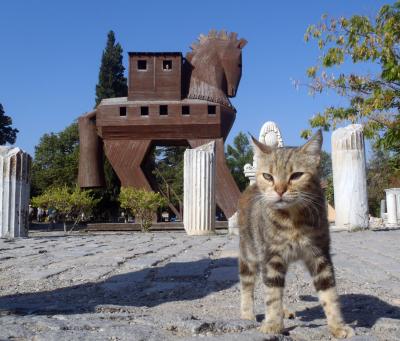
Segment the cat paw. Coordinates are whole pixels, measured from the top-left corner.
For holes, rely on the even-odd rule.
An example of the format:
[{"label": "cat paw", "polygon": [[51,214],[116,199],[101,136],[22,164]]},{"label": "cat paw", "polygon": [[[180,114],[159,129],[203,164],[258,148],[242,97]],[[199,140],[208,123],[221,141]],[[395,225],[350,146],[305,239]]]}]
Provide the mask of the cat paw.
[{"label": "cat paw", "polygon": [[331,333],[334,337],[339,339],[350,338],[354,336],[355,334],[354,330],[350,327],[346,325],[339,325],[337,326],[332,326],[328,329],[330,329]]},{"label": "cat paw", "polygon": [[284,312],[284,318],[289,319],[294,319],[296,316],[295,312],[287,309],[285,307]]},{"label": "cat paw", "polygon": [[260,325],[259,330],[261,333],[270,334],[281,334],[283,331],[283,325],[282,323],[274,322],[263,322],[261,326]]},{"label": "cat paw", "polygon": [[256,321],[256,315],[255,317],[254,313],[250,312],[242,312],[241,315],[241,319],[247,320]]}]

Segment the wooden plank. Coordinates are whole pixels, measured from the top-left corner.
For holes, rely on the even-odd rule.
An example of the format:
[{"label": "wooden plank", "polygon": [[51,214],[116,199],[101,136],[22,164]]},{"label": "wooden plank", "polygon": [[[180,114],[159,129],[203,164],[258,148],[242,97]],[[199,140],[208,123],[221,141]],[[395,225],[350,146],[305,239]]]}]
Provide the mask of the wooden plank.
[{"label": "wooden plank", "polygon": [[151,144],[151,140],[108,140],[104,139],[104,150],[107,157],[120,180],[122,186],[131,186],[137,188],[143,188],[150,191],[152,190],[142,169],[141,164]]}]

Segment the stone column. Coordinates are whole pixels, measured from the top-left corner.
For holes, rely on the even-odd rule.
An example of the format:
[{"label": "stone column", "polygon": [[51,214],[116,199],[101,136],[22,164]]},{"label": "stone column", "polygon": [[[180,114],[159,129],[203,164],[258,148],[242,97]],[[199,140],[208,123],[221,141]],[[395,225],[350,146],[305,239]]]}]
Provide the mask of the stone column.
[{"label": "stone column", "polygon": [[29,223],[29,207],[31,157],[20,149],[11,147],[0,146],[0,234],[0,238],[26,237],[28,233]]},{"label": "stone column", "polygon": [[184,154],[184,227],[188,235],[207,235],[215,232],[215,213],[216,209],[215,196],[215,142],[211,142],[194,149],[187,149]]},{"label": "stone column", "polygon": [[336,226],[350,230],[361,228],[368,228],[369,217],[368,216],[368,206],[366,176],[365,149],[364,144],[363,129],[360,124],[353,124],[346,127],[335,130],[332,135],[332,166],[336,217],[335,222]]},{"label": "stone column", "polygon": [[384,218],[386,211],[386,200],[382,199],[380,203],[380,217],[383,218]]},{"label": "stone column", "polygon": [[398,204],[397,196],[399,196],[400,198],[400,189],[397,189],[393,188],[391,189],[387,189],[385,190],[386,194],[387,214],[387,226],[390,227],[397,227],[398,225],[398,219],[400,218],[398,214],[398,209],[400,209],[400,207],[397,207],[399,203]]}]

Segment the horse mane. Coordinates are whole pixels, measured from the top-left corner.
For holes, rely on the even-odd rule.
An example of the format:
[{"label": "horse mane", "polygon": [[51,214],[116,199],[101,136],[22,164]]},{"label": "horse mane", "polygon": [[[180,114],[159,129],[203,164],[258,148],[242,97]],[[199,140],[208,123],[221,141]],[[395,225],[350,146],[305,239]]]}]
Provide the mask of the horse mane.
[{"label": "horse mane", "polygon": [[237,48],[242,49],[248,42],[244,39],[237,39],[238,36],[236,32],[230,32],[229,34],[224,30],[218,31],[214,29],[211,29],[208,34],[209,35],[200,34],[196,42],[192,43],[193,44],[189,47],[193,50],[187,54],[186,58],[190,61],[194,54],[203,48],[209,41],[214,40],[220,40],[225,41],[232,44],[232,46],[236,46]]}]

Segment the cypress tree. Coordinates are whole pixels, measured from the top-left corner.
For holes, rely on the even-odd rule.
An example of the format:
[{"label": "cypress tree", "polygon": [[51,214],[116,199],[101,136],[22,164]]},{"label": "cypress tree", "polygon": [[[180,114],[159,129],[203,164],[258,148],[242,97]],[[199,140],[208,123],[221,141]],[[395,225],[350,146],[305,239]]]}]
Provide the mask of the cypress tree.
[{"label": "cypress tree", "polygon": [[[124,67],[122,63],[123,57],[123,50],[120,44],[116,42],[114,33],[111,29],[108,34],[106,47],[102,54],[101,64],[99,72],[99,80],[96,86],[96,106],[105,98],[123,97],[127,96],[127,80],[124,76]],[[95,215],[99,219],[104,220],[108,220],[112,217],[117,215],[119,206],[117,198],[120,190],[120,181],[107,158],[104,158],[104,170],[106,181],[106,188],[94,191],[95,195],[100,199],[94,210]]]},{"label": "cypress tree", "polygon": [[111,30],[108,34],[106,47],[103,52],[99,74],[99,80],[96,86],[96,106],[100,103],[102,99],[107,98],[122,97],[127,96],[127,80],[124,76],[124,71],[125,69],[122,63],[123,55],[122,56],[123,50],[120,44],[115,42],[115,33]]},{"label": "cypress tree", "polygon": [[5,116],[5,112],[1,103],[0,104],[0,145],[3,145],[7,143],[13,144],[16,140],[16,135],[19,131],[16,129],[11,127],[12,123],[12,118],[6,115]]}]

